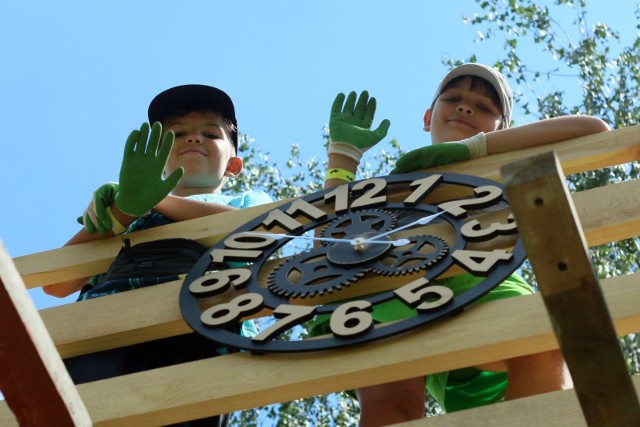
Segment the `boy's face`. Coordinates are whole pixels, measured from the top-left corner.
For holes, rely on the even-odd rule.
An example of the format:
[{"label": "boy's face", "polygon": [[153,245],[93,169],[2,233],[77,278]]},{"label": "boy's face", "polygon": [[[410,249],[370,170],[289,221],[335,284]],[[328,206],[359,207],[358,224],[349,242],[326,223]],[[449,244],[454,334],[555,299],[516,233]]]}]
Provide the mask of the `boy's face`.
[{"label": "boy's face", "polygon": [[447,87],[440,95],[434,104],[429,118],[425,124],[425,130],[430,131],[432,144],[462,140],[483,132],[490,132],[499,129],[502,121],[502,112],[500,106],[495,105],[489,96],[477,89],[471,90],[471,78],[465,77],[455,84]]},{"label": "boy's face", "polygon": [[235,177],[242,169],[242,160],[235,156],[233,148],[228,135],[225,131],[226,126],[221,115],[215,112],[192,112],[187,114],[168,119],[164,125],[164,132],[171,130],[175,133],[175,141],[165,169],[165,175],[169,174],[179,167],[184,167],[184,174],[173,193],[179,195],[185,192],[197,193],[189,190],[196,189],[202,189],[208,192],[219,192],[227,177]]}]

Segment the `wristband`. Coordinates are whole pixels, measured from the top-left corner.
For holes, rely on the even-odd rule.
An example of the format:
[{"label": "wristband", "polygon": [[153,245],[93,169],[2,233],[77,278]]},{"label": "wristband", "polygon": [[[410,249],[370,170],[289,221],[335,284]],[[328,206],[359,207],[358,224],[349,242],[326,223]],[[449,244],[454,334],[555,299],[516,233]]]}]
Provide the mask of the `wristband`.
[{"label": "wristband", "polygon": [[328,154],[340,154],[348,157],[352,159],[357,163],[359,163],[365,150],[362,150],[355,146],[350,144],[339,142],[335,142],[331,141],[328,150]]},{"label": "wristband", "polygon": [[337,179],[349,182],[353,182],[355,179],[355,174],[347,170],[338,168],[332,168],[327,171],[325,181],[332,179]]},{"label": "wristband", "polygon": [[118,235],[124,233],[127,229],[127,227],[123,226],[113,214],[111,210],[110,206],[107,206],[105,210],[112,223],[112,225],[111,232],[112,230],[115,235]]},{"label": "wristband", "polygon": [[486,137],[483,131],[467,139],[458,142],[465,145],[469,148],[470,155],[472,159],[481,157],[485,157],[488,155]]}]

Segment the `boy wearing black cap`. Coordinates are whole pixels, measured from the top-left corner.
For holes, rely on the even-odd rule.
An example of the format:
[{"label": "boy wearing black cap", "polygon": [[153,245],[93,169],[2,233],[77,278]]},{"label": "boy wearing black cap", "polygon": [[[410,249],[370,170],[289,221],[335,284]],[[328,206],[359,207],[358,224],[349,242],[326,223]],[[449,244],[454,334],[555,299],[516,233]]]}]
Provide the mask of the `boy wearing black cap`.
[{"label": "boy wearing black cap", "polygon": [[[431,133],[432,145],[414,150],[402,156],[391,173],[404,173],[514,150],[551,143],[609,130],[608,125],[601,120],[591,116],[563,116],[517,127],[509,128],[513,103],[513,95],[508,83],[498,70],[479,64],[460,65],[448,73],[439,85],[432,103],[424,115],[424,130]],[[552,351],[498,362],[488,365],[432,375],[416,378],[356,390],[361,409],[360,425],[369,426],[386,425],[424,417],[424,386],[446,411],[455,411],[553,390],[570,388],[572,383],[560,352]],[[333,187],[353,180],[362,154],[385,137],[390,123],[385,119],[376,130],[371,129],[377,102],[364,91],[356,102],[356,92],[351,92],[348,97],[339,94],[331,109],[330,127],[329,166],[325,188]],[[520,278],[514,275],[482,298],[480,302],[533,293],[532,289]],[[395,300],[384,306],[376,306],[372,314],[375,320],[377,314],[388,321],[390,317],[403,318],[414,315],[412,311]],[[446,283],[456,293],[462,292],[477,280],[472,275],[461,275]]]},{"label": "boy wearing black cap", "polygon": [[[226,93],[216,88],[202,85],[185,85],[169,89],[156,96],[150,103],[148,114],[152,127],[145,122],[140,129],[132,132],[127,140],[118,183],[108,183],[98,189],[82,218],[85,227],[65,245],[76,244],[96,239],[270,202],[270,197],[264,192],[248,192],[238,195],[225,195],[220,193],[226,180],[237,176],[243,168],[242,159],[237,156],[238,136],[234,105]],[[168,239],[123,248],[107,273],[86,279],[74,280],[43,287],[47,294],[62,297],[81,290],[78,300],[85,300],[180,279],[206,250],[195,242],[185,239]],[[64,361],[74,382],[81,383],[215,356],[227,352],[226,348],[216,348],[212,342],[192,333],[68,359]],[[227,416],[223,415],[190,422],[182,425],[227,425]],[[151,259],[155,267],[149,271],[139,268],[130,269],[131,259],[142,260]],[[251,336],[257,332],[251,321],[242,323],[241,334]]]}]

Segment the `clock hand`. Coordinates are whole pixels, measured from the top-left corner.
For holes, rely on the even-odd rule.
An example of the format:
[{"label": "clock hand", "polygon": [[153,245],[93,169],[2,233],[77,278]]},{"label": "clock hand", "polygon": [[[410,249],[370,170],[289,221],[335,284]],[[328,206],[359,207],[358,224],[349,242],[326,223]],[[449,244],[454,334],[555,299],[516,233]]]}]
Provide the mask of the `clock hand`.
[{"label": "clock hand", "polygon": [[[377,235],[365,240],[364,243],[370,243],[370,240],[372,240],[380,238],[417,225],[425,225],[432,221],[432,220],[448,211],[443,209],[443,211],[427,216],[421,218],[417,220],[399,227]],[[408,240],[406,239],[400,239],[403,240]]]},{"label": "clock hand", "polygon": [[330,238],[306,236],[304,235],[291,235],[279,233],[257,232],[244,232],[244,234],[249,235],[268,237],[278,240],[286,238],[293,238],[336,243],[349,243],[353,246],[359,246],[365,243],[368,244],[391,244],[395,246],[402,246],[409,243],[409,239],[400,239],[395,241],[389,240],[380,240],[359,238],[349,239]]}]

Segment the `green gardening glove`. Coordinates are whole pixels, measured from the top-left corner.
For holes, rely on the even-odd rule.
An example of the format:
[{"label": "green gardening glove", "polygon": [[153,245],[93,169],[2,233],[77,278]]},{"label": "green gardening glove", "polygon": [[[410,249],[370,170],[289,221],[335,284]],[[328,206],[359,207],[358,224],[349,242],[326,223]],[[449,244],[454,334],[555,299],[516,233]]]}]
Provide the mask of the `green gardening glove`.
[{"label": "green gardening glove", "polygon": [[112,220],[107,213],[106,208],[114,203],[115,197],[119,187],[117,183],[110,182],[101,186],[94,192],[92,200],[82,216],[77,218],[78,223],[83,224],[87,232],[91,234],[97,231],[104,237],[113,227]]},{"label": "green gardening glove", "polygon": [[174,142],[174,132],[167,132],[161,144],[160,139],[162,132],[162,125],[158,121],[152,125],[150,136],[148,123],[143,123],[139,131],[135,130],[131,133],[126,142],[123,160],[119,177],[119,190],[115,197],[115,206],[125,214],[138,217],[145,215],[172,191],[178,183],[184,172],[183,168],[178,168],[167,178],[163,180],[163,171],[165,167]]},{"label": "green gardening glove", "polygon": [[416,170],[427,169],[438,166],[469,160],[471,159],[470,151],[467,145],[459,143],[450,142],[431,145],[410,151],[399,158],[396,163],[395,167],[389,174],[409,173]]},{"label": "green gardening glove", "polygon": [[390,126],[390,121],[386,119],[381,122],[377,129],[371,130],[376,107],[376,101],[374,97],[369,98],[368,91],[363,91],[356,102],[357,92],[351,92],[345,100],[345,95],[341,93],[337,95],[332,105],[329,125],[330,135],[330,143],[328,153],[335,153],[347,156],[359,163],[364,152],[379,142],[385,137]]}]

